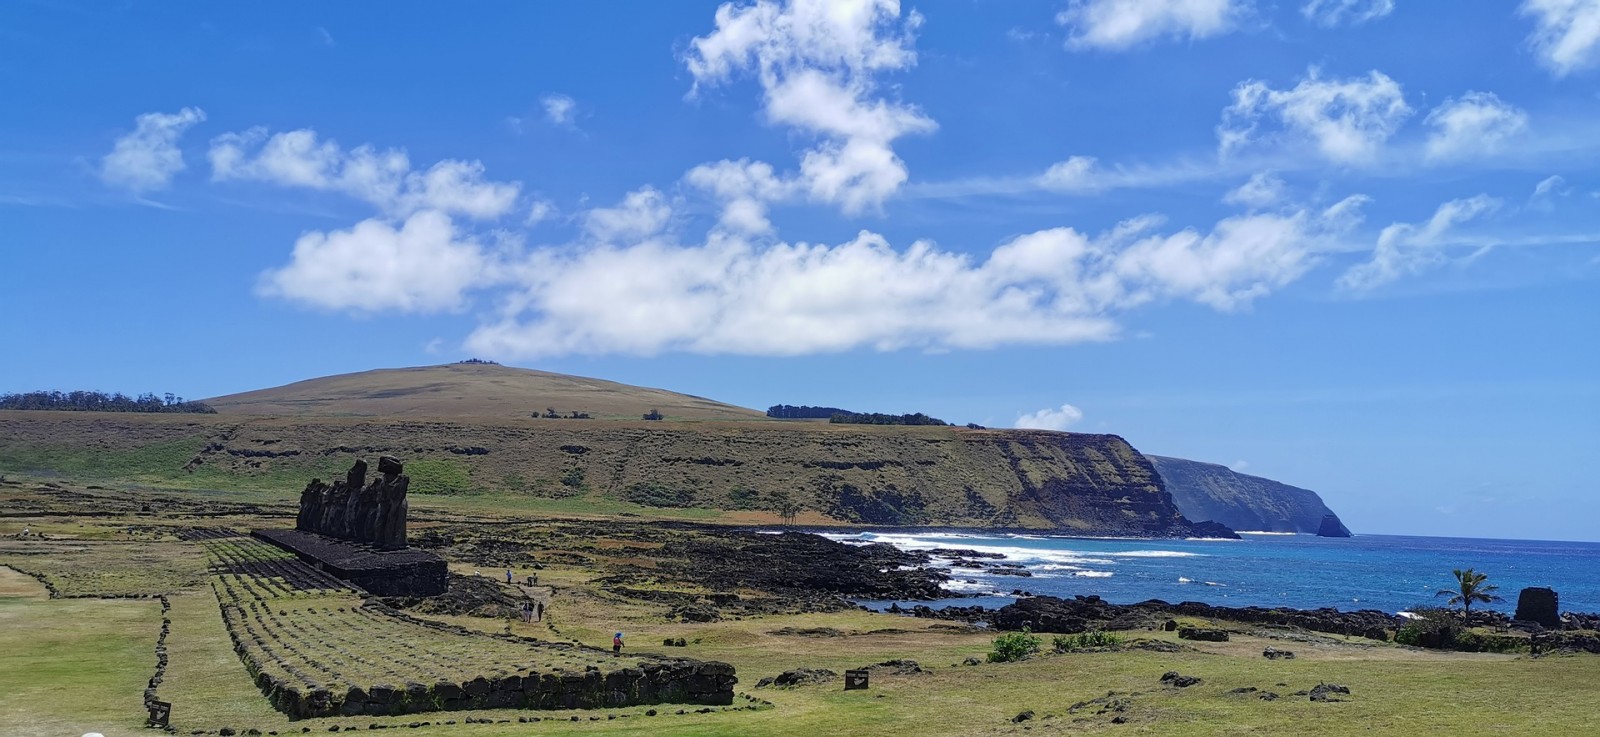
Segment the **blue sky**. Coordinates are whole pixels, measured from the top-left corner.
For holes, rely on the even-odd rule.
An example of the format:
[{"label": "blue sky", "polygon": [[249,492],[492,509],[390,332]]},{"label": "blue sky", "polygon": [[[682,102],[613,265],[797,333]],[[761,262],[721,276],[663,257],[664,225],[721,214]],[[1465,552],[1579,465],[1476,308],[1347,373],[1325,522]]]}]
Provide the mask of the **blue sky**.
[{"label": "blue sky", "polygon": [[910,3],[271,4],[21,2],[0,7],[0,327],[6,336],[0,391],[87,388],[205,397],[342,372],[478,358],[696,393],[752,407],[805,403],[1122,435],[1144,451],[1222,463],[1319,491],[1356,531],[1599,540],[1590,523],[1600,408],[1600,0],[1418,1],[1414,0],[1109,0]]}]

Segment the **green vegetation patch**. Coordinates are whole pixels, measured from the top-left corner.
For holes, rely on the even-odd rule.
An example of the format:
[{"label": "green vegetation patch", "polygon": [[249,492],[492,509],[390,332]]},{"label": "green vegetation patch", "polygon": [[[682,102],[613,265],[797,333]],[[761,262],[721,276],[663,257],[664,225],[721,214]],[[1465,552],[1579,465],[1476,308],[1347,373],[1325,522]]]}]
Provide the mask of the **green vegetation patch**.
[{"label": "green vegetation patch", "polygon": [[471,478],[470,470],[465,463],[452,459],[419,459],[410,461],[405,464],[405,471],[412,481],[408,491],[413,493],[449,495],[471,493],[478,490]]}]

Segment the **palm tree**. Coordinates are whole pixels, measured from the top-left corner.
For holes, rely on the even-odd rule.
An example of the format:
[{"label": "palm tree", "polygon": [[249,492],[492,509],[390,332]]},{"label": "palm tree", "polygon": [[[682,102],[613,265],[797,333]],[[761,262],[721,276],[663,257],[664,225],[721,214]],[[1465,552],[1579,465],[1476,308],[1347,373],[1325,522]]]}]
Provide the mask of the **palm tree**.
[{"label": "palm tree", "polygon": [[1453,606],[1459,603],[1463,608],[1463,620],[1470,619],[1470,605],[1476,601],[1486,603],[1502,600],[1499,596],[1494,594],[1498,586],[1486,583],[1487,575],[1469,568],[1464,570],[1457,569],[1452,572],[1458,583],[1458,589],[1440,589],[1435,596],[1451,596],[1446,605]]}]

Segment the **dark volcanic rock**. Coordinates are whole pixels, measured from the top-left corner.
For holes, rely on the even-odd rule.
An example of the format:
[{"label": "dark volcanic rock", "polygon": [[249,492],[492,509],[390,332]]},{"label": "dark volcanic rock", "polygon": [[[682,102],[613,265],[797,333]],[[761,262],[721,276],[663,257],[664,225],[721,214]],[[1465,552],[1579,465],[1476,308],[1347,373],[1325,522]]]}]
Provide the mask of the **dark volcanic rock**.
[{"label": "dark volcanic rock", "polygon": [[901,551],[887,544],[848,545],[813,534],[789,532],[778,535],[732,532],[729,539],[707,540],[705,535],[668,542],[662,549],[663,557],[681,559],[667,563],[707,587],[729,592],[740,588],[833,594],[838,596],[880,599],[917,600],[944,598],[950,595],[940,587],[949,579],[944,571],[927,567],[929,562],[927,554]]},{"label": "dark volcanic rock", "polygon": [[423,614],[461,615],[499,619],[520,616],[520,606],[526,599],[493,579],[483,576],[465,576],[453,573],[448,575],[447,591],[433,596],[397,596],[384,598],[383,603],[391,607]]},{"label": "dark volcanic rock", "polygon": [[838,673],[828,669],[799,668],[782,673],[775,677],[761,679],[757,684],[757,688],[772,686],[788,688],[804,685],[830,682],[838,678]]},{"label": "dark volcanic rock", "polygon": [[1347,687],[1336,684],[1320,683],[1309,692],[1309,701],[1320,702],[1340,701],[1341,699],[1333,698],[1334,694],[1350,695],[1350,691]]},{"label": "dark volcanic rock", "polygon": [[1263,650],[1263,656],[1269,660],[1288,659],[1294,659],[1295,655],[1292,651],[1284,650],[1269,646]]},{"label": "dark volcanic rock", "polygon": [[[1251,607],[1238,608],[1214,606],[1198,602],[1185,602],[1175,605],[1159,600],[1151,600],[1130,605],[1109,604],[1096,596],[1079,596],[1069,599],[1047,596],[1036,596],[1017,601],[990,613],[989,620],[998,629],[1018,630],[1025,626],[1039,632],[1077,633],[1093,629],[1137,629],[1155,626],[1173,616],[1183,616],[1264,625],[1298,627],[1305,630],[1386,640],[1389,632],[1400,624],[1393,615],[1375,610],[1344,612],[1331,608],[1309,610]],[[971,616],[970,612],[963,612],[962,618]]]},{"label": "dark volcanic rock", "polygon": [[1520,621],[1535,622],[1545,627],[1556,628],[1562,626],[1559,614],[1559,596],[1553,589],[1545,587],[1529,587],[1521,590],[1514,618]]},{"label": "dark volcanic rock", "polygon": [[1201,683],[1202,679],[1192,676],[1184,676],[1175,671],[1169,671],[1162,675],[1160,681],[1164,684],[1178,688],[1186,688]]}]

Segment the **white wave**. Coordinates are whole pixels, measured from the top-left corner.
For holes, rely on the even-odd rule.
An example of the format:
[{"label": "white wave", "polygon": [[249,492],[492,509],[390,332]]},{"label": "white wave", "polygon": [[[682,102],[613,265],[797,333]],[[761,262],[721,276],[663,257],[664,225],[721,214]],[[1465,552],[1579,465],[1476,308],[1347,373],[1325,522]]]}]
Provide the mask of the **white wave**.
[{"label": "white wave", "polygon": [[1107,571],[1084,570],[1072,573],[1075,576],[1080,577],[1101,578],[1112,577],[1115,573]]},{"label": "white wave", "polygon": [[990,596],[1003,596],[1004,594],[996,589],[992,584],[973,580],[953,580],[942,585],[946,590],[964,593],[973,593]]},{"label": "white wave", "polygon": [[1210,581],[1203,581],[1204,585],[1208,586],[1221,587],[1226,587],[1226,584]]},{"label": "white wave", "polygon": [[1192,583],[1192,579],[1185,577],[1178,577],[1178,583],[1184,583],[1182,584]]},{"label": "white wave", "polygon": [[1279,536],[1294,536],[1300,534],[1295,532],[1258,531],[1235,530],[1238,534],[1243,535]]},{"label": "white wave", "polygon": [[[1031,568],[1031,570],[1040,571],[1067,571],[1082,570],[1081,566],[1062,564],[1043,564]],[[1113,562],[1109,561],[1094,561],[1092,562],[1103,564],[1109,564]],[[1092,561],[1085,559],[1078,562],[1087,563],[1091,563]]]}]

